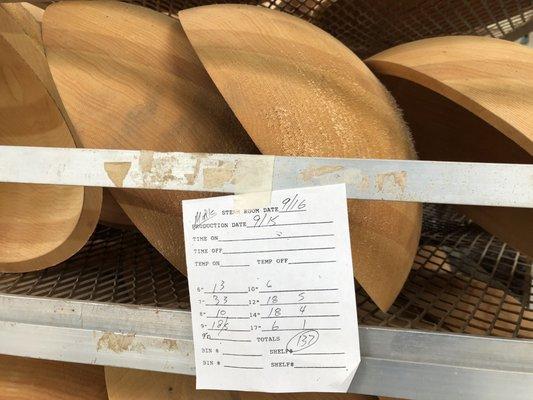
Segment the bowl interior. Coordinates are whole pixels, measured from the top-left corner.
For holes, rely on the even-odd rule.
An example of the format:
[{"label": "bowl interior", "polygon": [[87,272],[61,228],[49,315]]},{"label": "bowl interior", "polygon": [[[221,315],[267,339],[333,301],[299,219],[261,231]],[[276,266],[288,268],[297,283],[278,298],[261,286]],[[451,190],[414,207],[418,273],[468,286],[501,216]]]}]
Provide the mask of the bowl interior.
[{"label": "bowl interior", "polygon": [[[78,222],[83,205],[84,197],[83,187],[15,184],[0,184],[0,263],[15,263],[34,259],[55,249],[68,239]],[[74,147],[70,133],[56,105],[40,81],[30,67],[6,41],[0,37],[0,145]]]}]

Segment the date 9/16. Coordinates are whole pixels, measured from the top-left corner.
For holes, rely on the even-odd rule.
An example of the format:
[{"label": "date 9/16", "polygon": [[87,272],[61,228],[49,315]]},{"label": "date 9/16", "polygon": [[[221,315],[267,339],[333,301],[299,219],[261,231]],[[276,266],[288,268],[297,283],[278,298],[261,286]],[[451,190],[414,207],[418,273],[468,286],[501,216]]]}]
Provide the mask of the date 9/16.
[{"label": "date 9/16", "polygon": [[252,217],[254,222],[253,227],[273,226],[277,226],[277,219],[280,214],[274,215],[269,214],[272,212],[283,213],[298,212],[302,212],[306,211],[306,200],[300,197],[298,193],[294,195],[289,197],[284,198],[281,203],[281,207],[265,208],[262,213],[259,209],[249,210],[256,215]]}]

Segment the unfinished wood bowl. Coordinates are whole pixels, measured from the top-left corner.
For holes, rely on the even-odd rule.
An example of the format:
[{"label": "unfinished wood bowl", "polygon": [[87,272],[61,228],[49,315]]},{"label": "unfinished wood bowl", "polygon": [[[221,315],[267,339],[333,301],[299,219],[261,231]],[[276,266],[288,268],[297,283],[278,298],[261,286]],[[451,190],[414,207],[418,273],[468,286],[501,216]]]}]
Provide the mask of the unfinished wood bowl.
[{"label": "unfinished wood bowl", "polygon": [[[78,251],[86,242],[93,231],[98,219],[101,201],[101,189],[76,187],[15,184],[0,184],[0,272],[18,272],[41,269],[60,263]],[[0,6],[0,144],[7,145],[74,147],[73,139],[58,107],[50,93],[46,81],[45,58],[33,39],[28,36],[18,23],[4,8]]]},{"label": "unfinished wood bowl", "polygon": [[101,213],[100,216],[100,222],[104,225],[112,227],[121,229],[128,228],[133,228],[134,224],[125,213],[117,202],[111,194],[110,189],[104,189],[103,192]]},{"label": "unfinished wood bowl", "polygon": [[177,400],[303,400],[317,398],[325,400],[372,400],[376,397],[353,394],[323,393],[318,394],[308,393],[283,393],[279,394],[271,393],[237,392],[206,390],[195,390],[195,376],[190,376],[167,373],[108,367],[105,367],[105,376],[109,400],[157,400],[162,399]]},{"label": "unfinished wood bowl", "polygon": [[0,355],[0,399],[5,400],[108,400],[105,383],[104,368],[99,366],[68,363]]},{"label": "unfinished wood bowl", "polygon": [[[49,71],[48,64],[44,55],[44,48],[42,40],[42,20],[44,13],[44,9],[29,3],[5,3],[0,6],[12,19],[11,23],[15,22],[23,30],[26,35],[18,40],[17,43],[23,56],[31,59],[34,70],[45,84],[49,92],[61,109],[68,125],[69,129],[73,130],[67,115],[63,108],[59,94],[58,94],[52,77]],[[129,228],[134,225],[115,200],[107,189],[103,189],[103,194],[100,218],[99,222],[105,225],[118,228]],[[31,38],[33,42],[28,42],[27,37]]]},{"label": "unfinished wood bowl", "polygon": [[3,38],[7,41],[29,66],[37,76],[56,103],[62,112],[60,101],[53,81],[44,52],[41,31],[41,21],[44,10],[37,8],[33,10],[33,6],[27,3],[8,3],[4,4],[0,4],[0,31]]},{"label": "unfinished wood bowl", "polygon": [[[401,108],[414,136],[416,148],[421,158],[431,160],[518,163],[533,163],[533,58],[533,50],[515,43],[484,37],[455,36],[421,40],[393,48],[369,58],[366,62],[393,94]],[[520,251],[533,257],[533,209],[464,206],[459,208],[477,223]]]},{"label": "unfinished wood bowl", "polygon": [[23,2],[21,3],[5,3],[1,5],[4,11],[8,13],[10,16],[24,32],[24,33],[36,42],[42,44],[41,23],[44,10],[30,3]]},{"label": "unfinished wood bowl", "polygon": [[222,391],[196,391],[195,386],[195,378],[191,376],[149,371],[110,367],[105,367],[105,378],[109,400],[157,400],[161,399],[174,400],[189,400],[193,399],[212,400],[236,400],[230,392]]},{"label": "unfinished wood bowl", "polygon": [[[50,72],[47,60],[44,54],[44,48],[42,40],[42,20],[45,10],[29,3],[6,3],[0,5],[8,16],[12,18],[8,21],[4,21],[6,25],[5,31],[11,33],[6,36],[21,55],[39,77],[60,109],[71,132],[75,131],[64,108]],[[101,209],[100,222],[109,226],[121,228],[127,228],[133,225],[131,221],[109,193],[107,189],[104,189]],[[20,29],[22,29],[24,35],[20,34]],[[11,25],[11,30],[7,28]]]},{"label": "unfinished wood bowl", "polygon": [[[73,1],[53,4],[46,9],[43,20],[43,38],[50,67],[64,105],[74,126],[77,139],[86,147],[170,151],[235,153],[258,152],[217,91],[191,47],[178,21],[149,9],[123,3],[94,1],[86,2]],[[155,247],[181,272],[186,273],[181,206],[181,200],[199,197],[199,193],[138,190],[114,190],[112,194],[129,217]]]},{"label": "unfinished wood bowl", "polygon": [[[389,94],[363,63],[347,48],[327,33],[308,23],[287,14],[258,7],[242,5],[212,5],[181,11],[179,17],[186,34],[204,66],[222,94],[261,152],[277,155],[403,159],[415,158],[409,134]],[[421,208],[420,204],[349,200],[348,205],[355,276],[379,307],[385,310],[391,305],[404,283],[410,269],[418,244],[421,221]]]}]

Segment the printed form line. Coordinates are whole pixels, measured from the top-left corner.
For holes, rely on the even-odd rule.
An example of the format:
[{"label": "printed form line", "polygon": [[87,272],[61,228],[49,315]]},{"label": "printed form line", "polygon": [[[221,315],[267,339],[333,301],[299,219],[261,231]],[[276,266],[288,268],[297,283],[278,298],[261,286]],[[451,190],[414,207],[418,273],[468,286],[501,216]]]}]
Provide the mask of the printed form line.
[{"label": "printed form line", "polygon": [[237,264],[233,265],[221,265],[219,266],[223,268],[238,267],[248,267],[251,265],[247,264]]},{"label": "printed form line", "polygon": [[224,252],[221,254],[252,254],[261,253],[282,252],[302,251],[321,250],[333,250],[336,248],[334,247],[317,247],[315,248],[308,248],[286,249],[264,250],[244,251]]},{"label": "printed form line", "polygon": [[340,328],[313,328],[309,327],[308,329],[307,327],[304,329],[300,328],[288,329],[276,329],[266,330],[262,330],[262,332],[268,332],[287,331],[299,331],[306,330],[325,331],[337,331],[342,329]]},{"label": "printed form line", "polygon": [[294,366],[294,368],[301,369],[307,368],[310,369],[344,369],[347,367],[345,366]]},{"label": "printed form line", "polygon": [[260,304],[260,306],[269,306],[288,305],[312,305],[331,304],[339,304],[339,302],[337,301],[327,301],[325,302],[302,302],[282,303],[270,303]]},{"label": "printed form line", "polygon": [[308,318],[321,317],[323,318],[338,317],[341,315],[296,315],[292,316],[277,316],[265,317],[261,317],[261,319],[269,319],[288,318]]},{"label": "printed form line", "polygon": [[295,262],[289,262],[290,265],[307,264],[321,264],[330,263],[334,263],[337,261],[335,260],[326,260],[324,261],[313,261]]},{"label": "printed form line", "polygon": [[225,368],[229,368],[244,369],[264,369],[264,367],[260,367],[244,366],[225,365],[224,365]]},{"label": "printed form line", "polygon": [[314,289],[295,289],[277,290],[263,291],[259,291],[259,293],[273,293],[292,292],[302,292],[321,291],[333,291],[340,290],[337,288],[316,288]]},{"label": "printed form line", "polygon": [[211,292],[205,292],[205,294],[247,294],[250,292],[246,291],[232,291],[228,292],[220,291],[213,291]]},{"label": "printed form line", "polygon": [[287,226],[306,225],[326,224],[330,224],[334,222],[332,221],[319,221],[315,222],[309,222],[291,223],[281,224],[269,225],[251,226],[247,226],[247,228],[261,228],[272,227],[270,228],[281,226]]},{"label": "printed form line", "polygon": [[227,356],[235,356],[252,357],[263,357],[263,354],[247,354],[229,353],[222,353],[222,355]]},{"label": "printed form line", "polygon": [[304,238],[325,237],[331,237],[335,235],[333,234],[318,234],[316,235],[307,235],[285,236],[268,237],[256,238],[252,238],[230,239],[220,239],[217,241],[222,242],[229,242],[250,241],[271,240],[283,239]]}]

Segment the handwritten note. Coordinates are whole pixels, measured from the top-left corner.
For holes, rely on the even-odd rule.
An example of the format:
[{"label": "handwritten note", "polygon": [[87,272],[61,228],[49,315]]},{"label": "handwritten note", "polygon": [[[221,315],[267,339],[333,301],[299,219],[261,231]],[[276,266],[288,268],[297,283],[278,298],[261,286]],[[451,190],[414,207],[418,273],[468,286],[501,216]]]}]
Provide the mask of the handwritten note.
[{"label": "handwritten note", "polygon": [[333,185],[319,187],[274,191],[269,206],[236,209],[237,195],[185,201],[183,205],[187,262],[192,314],[197,383],[197,389],[213,389],[279,392],[322,391],[346,393],[360,360],[355,296],[347,214],[345,185]]}]

